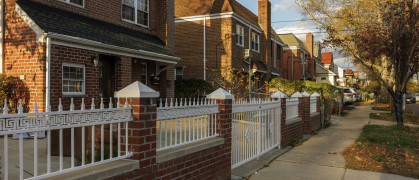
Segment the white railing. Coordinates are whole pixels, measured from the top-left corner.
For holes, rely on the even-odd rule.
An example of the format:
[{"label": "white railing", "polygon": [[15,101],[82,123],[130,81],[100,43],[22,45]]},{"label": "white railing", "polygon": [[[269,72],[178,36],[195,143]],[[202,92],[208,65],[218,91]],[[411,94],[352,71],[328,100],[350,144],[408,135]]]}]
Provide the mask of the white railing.
[{"label": "white railing", "polygon": [[280,101],[264,101],[260,100],[256,101],[254,100],[250,102],[242,101],[234,101],[232,108],[233,117],[232,130],[232,169],[245,163],[262,155],[272,149],[280,146],[280,139],[281,105]]},{"label": "white railing", "polygon": [[[121,132],[125,123],[125,134],[128,134],[128,122],[133,120],[131,109],[126,102],[125,107],[120,107],[119,98],[116,108],[113,108],[112,100],[110,99],[109,108],[104,109],[103,99],[101,100],[100,109],[95,109],[94,99],[92,99],[91,110],[86,110],[83,98],[80,111],[74,109],[73,99],[71,99],[70,111],[63,111],[63,107],[59,98],[59,104],[58,111],[50,112],[38,112],[37,103],[35,99],[34,109],[33,113],[23,113],[23,108],[20,100],[17,114],[8,114],[7,100],[3,108],[3,113],[0,117],[0,136],[3,136],[3,156],[4,162],[3,169],[4,179],[41,179],[113,161],[126,158],[132,156],[128,151],[128,136],[125,136],[125,153],[121,155]],[[104,137],[105,129],[105,125],[109,133],[109,156],[105,157],[104,139],[108,137]],[[69,129],[71,138],[70,142],[63,142],[63,129]],[[75,129],[81,129],[81,142],[75,142]],[[81,149],[77,149],[77,153],[81,153],[80,157],[75,158],[75,143],[80,143]],[[86,140],[86,131],[91,130],[90,147]],[[63,150],[68,150],[69,147],[72,155],[68,158],[63,156]],[[96,126],[100,127],[100,137],[95,138],[95,132]],[[59,150],[58,157],[52,155],[51,147]],[[113,140],[113,132],[117,133],[117,145]],[[12,135],[18,139],[18,143],[14,140],[9,140],[9,135]],[[51,138],[58,139],[58,143],[52,145]],[[31,140],[23,141],[24,137],[31,137]],[[57,131],[57,138],[50,134]],[[70,146],[63,147],[64,144],[70,143]],[[100,143],[95,143],[96,138]],[[44,139],[46,130],[46,140]]]},{"label": "white railing", "polygon": [[310,98],[310,113],[314,113],[317,112],[317,99],[315,96],[314,98]]},{"label": "white railing", "polygon": [[217,131],[217,118],[219,111],[219,105],[215,101],[204,99],[192,99],[180,99],[170,100],[170,104],[166,99],[165,107],[160,102],[160,107],[157,108],[157,151],[163,150],[190,143],[199,141],[218,136]]},{"label": "white railing", "polygon": [[297,98],[291,98],[286,100],[286,120],[292,119],[293,118],[298,117],[298,111],[299,99]]}]

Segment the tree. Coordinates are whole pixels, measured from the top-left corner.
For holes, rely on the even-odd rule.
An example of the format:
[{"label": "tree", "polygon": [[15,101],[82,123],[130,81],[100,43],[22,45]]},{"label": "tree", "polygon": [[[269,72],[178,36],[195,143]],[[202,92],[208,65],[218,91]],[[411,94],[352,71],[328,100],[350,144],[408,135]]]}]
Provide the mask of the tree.
[{"label": "tree", "polygon": [[390,93],[394,103],[394,108],[396,112],[397,123],[403,126],[402,107],[402,95],[406,90],[407,83],[418,70],[418,58],[417,48],[419,44],[419,14],[418,3],[413,0],[296,0],[297,4],[303,8],[304,12],[320,25],[328,34],[328,41],[333,45],[343,50],[344,54],[351,55],[354,64],[362,67]]}]

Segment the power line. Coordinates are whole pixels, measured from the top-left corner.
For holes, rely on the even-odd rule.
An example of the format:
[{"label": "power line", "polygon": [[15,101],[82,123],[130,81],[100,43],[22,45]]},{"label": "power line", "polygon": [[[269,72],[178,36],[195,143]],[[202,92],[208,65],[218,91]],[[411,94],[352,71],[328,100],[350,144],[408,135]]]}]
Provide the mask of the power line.
[{"label": "power line", "polygon": [[310,21],[315,19],[301,19],[299,20],[290,20],[278,21],[274,21],[270,23],[274,23],[289,22],[295,22],[306,21]]}]

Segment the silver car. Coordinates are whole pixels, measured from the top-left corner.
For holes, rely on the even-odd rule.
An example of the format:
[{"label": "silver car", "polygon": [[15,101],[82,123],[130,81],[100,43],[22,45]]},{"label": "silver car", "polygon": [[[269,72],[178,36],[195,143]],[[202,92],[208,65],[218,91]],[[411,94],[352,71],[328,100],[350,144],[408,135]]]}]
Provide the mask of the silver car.
[{"label": "silver car", "polygon": [[344,92],[344,95],[343,102],[345,105],[348,104],[353,104],[354,100],[353,96],[353,92],[348,88],[343,88]]}]

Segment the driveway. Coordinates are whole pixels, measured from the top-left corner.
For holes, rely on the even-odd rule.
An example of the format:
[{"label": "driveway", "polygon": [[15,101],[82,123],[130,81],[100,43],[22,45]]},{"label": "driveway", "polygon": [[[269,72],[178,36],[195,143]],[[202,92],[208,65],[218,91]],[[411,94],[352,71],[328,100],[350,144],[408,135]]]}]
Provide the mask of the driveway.
[{"label": "driveway", "polygon": [[363,104],[350,111],[349,114],[341,118],[340,122],[333,122],[330,127],[319,132],[319,134],[314,136],[307,141],[283,155],[274,160],[269,166],[261,170],[256,174],[249,178],[255,180],[278,179],[300,180],[355,180],[359,179],[378,180],[413,180],[412,178],[408,178],[396,175],[372,172],[345,169],[345,160],[342,156],[342,152],[347,146],[351,145],[360,134],[363,126],[369,123],[369,113],[372,112],[371,105]]}]

